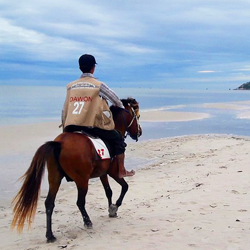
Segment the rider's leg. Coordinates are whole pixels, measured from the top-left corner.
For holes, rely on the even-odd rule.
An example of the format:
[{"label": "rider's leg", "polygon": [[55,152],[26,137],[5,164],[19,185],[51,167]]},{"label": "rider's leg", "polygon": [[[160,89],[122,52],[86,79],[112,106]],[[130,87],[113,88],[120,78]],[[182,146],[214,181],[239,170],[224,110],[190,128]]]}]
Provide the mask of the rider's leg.
[{"label": "rider's leg", "polygon": [[109,142],[113,144],[114,155],[115,155],[117,161],[118,169],[118,174],[119,178],[122,178],[128,176],[132,176],[135,174],[135,170],[129,171],[128,172],[125,168],[124,163],[124,155],[126,144],[122,135],[119,131],[115,130],[104,130],[97,128],[93,128],[94,133],[100,137],[100,138],[108,140]]},{"label": "rider's leg", "polygon": [[134,170],[128,171],[125,169],[124,162],[125,155],[124,153],[122,154],[116,155],[118,167],[118,174],[119,178],[128,177],[128,176],[132,176],[136,173],[135,172]]}]

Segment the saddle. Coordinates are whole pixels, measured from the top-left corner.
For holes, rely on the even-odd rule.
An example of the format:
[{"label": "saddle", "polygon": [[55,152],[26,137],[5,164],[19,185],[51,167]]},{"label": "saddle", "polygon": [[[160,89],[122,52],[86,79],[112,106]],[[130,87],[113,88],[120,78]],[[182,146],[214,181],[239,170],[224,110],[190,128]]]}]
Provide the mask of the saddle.
[{"label": "saddle", "polygon": [[95,149],[96,155],[96,160],[104,160],[109,159],[114,157],[114,155],[112,147],[108,142],[98,137],[86,132],[82,130],[80,131],[76,131],[73,133],[79,133],[85,135],[92,143]]}]

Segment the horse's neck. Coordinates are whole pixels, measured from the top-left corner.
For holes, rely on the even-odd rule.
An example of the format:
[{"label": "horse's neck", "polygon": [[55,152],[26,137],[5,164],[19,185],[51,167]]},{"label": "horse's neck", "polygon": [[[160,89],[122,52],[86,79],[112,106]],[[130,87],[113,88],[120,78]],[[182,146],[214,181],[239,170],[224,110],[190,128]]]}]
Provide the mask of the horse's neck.
[{"label": "horse's neck", "polygon": [[123,128],[115,126],[115,129],[121,132],[124,138],[125,135],[125,131],[126,133],[125,128]]},{"label": "horse's neck", "polygon": [[115,128],[115,129],[121,132],[124,137],[125,135],[126,129],[125,125],[126,127],[125,120],[126,120],[125,117],[123,117],[122,111],[118,116],[117,114],[115,118],[114,116]]}]

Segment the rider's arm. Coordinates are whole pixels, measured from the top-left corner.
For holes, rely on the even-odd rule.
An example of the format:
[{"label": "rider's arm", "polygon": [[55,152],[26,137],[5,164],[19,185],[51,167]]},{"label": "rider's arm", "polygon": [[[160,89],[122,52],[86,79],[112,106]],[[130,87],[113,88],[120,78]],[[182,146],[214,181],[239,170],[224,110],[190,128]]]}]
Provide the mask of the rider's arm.
[{"label": "rider's arm", "polygon": [[117,106],[121,108],[125,108],[124,107],[121,101],[117,95],[116,95],[114,91],[109,88],[106,84],[102,82],[101,86],[100,87],[100,96],[104,98],[105,99],[109,100],[112,104],[112,105]]}]

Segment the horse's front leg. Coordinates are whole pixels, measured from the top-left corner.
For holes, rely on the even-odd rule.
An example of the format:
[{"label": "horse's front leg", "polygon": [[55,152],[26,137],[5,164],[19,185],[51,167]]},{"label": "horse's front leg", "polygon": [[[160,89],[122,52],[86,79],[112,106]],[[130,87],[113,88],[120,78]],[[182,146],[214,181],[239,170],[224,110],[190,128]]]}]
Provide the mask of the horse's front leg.
[{"label": "horse's front leg", "polygon": [[88,215],[85,208],[86,199],[86,195],[88,190],[88,181],[85,186],[84,184],[83,186],[83,179],[80,183],[80,185],[77,184],[78,194],[77,203],[76,203],[82,215],[84,223],[84,225],[87,229],[91,229],[92,227],[92,223],[89,216]]},{"label": "horse's front leg", "polygon": [[106,195],[106,196],[108,200],[108,206],[109,208],[112,204],[112,191],[109,184],[108,180],[108,176],[106,175],[102,176],[101,175],[100,179],[104,188]]},{"label": "horse's front leg", "polygon": [[106,194],[106,196],[108,200],[108,204],[109,210],[108,208],[109,213],[109,217],[117,217],[117,213],[118,207],[117,205],[112,204],[112,191],[109,184],[107,175],[100,177],[102,183]]},{"label": "horse's front leg", "polygon": [[116,200],[116,205],[117,207],[121,206],[123,200],[125,195],[128,190],[128,186],[129,187],[127,183],[124,179],[124,178],[115,177],[115,178],[113,177],[117,183],[119,183],[121,186],[122,187],[120,195],[117,201]]},{"label": "horse's front leg", "polygon": [[128,190],[128,185],[126,181],[122,178],[118,178],[118,173],[114,175],[112,174],[109,175],[116,181],[116,182],[120,184],[122,188],[121,191],[120,195],[117,201],[116,200],[116,204],[111,204],[109,207],[109,216],[112,217],[117,217],[117,213],[119,206],[121,206],[123,200],[125,195]]}]

